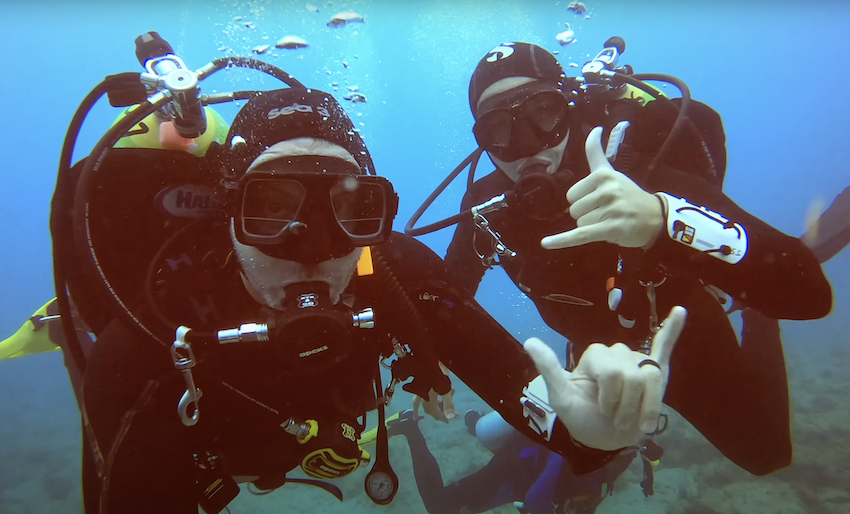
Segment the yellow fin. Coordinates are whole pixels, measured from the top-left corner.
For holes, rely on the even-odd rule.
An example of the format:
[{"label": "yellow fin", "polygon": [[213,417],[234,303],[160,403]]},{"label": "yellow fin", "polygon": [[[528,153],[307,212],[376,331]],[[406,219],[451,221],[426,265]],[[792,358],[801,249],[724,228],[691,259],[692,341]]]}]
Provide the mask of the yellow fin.
[{"label": "yellow fin", "polygon": [[48,316],[48,308],[55,298],[49,301],[40,308],[12,336],[0,342],[0,360],[20,357],[31,354],[42,353],[58,350],[60,347],[50,339],[49,327],[40,323],[36,325],[40,319]]},{"label": "yellow fin", "polygon": [[[360,445],[373,444],[377,438],[377,432],[378,428],[376,427],[363,433],[358,440],[358,444]],[[389,422],[399,418],[400,413],[395,413],[385,420],[385,424]]]}]

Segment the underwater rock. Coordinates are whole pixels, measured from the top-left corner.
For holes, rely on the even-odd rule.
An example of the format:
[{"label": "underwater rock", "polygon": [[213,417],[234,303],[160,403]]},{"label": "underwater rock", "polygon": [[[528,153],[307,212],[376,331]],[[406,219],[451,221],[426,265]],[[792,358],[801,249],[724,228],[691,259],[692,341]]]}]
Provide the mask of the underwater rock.
[{"label": "underwater rock", "polygon": [[577,68],[578,66],[578,64],[576,63],[571,62],[570,64],[569,62],[569,67],[573,68]]},{"label": "underwater rock", "polygon": [[583,2],[577,1],[573,1],[568,5],[567,9],[578,15],[584,14],[587,10],[586,6]]},{"label": "underwater rock", "polygon": [[359,86],[355,85],[350,85],[347,87],[349,91],[354,92],[360,91],[359,90]]},{"label": "underwater rock", "polygon": [[349,68],[349,63],[346,61],[342,61],[342,64],[346,69]]},{"label": "underwater rock", "polygon": [[353,103],[363,103],[368,102],[366,98],[363,94],[355,92],[350,92],[343,96],[344,99],[349,101]]},{"label": "underwater rock", "polygon": [[305,6],[308,11],[311,12],[319,12],[319,8],[317,6],[309,4],[306,4]]},{"label": "underwater rock", "polygon": [[307,41],[300,37],[292,35],[287,35],[279,40],[275,45],[276,48],[291,49],[296,49],[309,47],[309,43]]},{"label": "underwater rock", "polygon": [[343,27],[349,23],[356,22],[365,23],[364,18],[358,14],[354,12],[340,12],[332,17],[330,21],[327,22],[327,26],[332,27]]},{"label": "underwater rock", "polygon": [[267,52],[271,46],[266,44],[267,45],[259,45],[253,48],[252,52],[256,54],[263,54]]}]

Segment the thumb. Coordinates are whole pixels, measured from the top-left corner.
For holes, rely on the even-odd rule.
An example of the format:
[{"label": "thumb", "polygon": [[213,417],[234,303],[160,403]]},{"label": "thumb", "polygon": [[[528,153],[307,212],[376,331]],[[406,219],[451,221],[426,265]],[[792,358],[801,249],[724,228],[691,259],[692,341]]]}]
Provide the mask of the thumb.
[{"label": "thumb", "polygon": [[568,376],[552,349],[541,340],[537,338],[530,338],[524,343],[524,348],[534,362],[537,369],[546,382],[550,396],[549,403],[553,404],[553,398],[559,391],[563,391],[568,385]]},{"label": "thumb", "polygon": [[606,158],[602,145],[603,127],[597,126],[587,136],[585,148],[588,163],[591,173],[604,169],[614,169]]}]

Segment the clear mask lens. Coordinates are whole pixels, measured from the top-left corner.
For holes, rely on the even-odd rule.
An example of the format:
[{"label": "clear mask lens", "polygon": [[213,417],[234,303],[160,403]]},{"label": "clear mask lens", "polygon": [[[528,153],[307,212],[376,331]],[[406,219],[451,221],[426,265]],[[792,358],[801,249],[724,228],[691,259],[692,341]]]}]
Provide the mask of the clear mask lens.
[{"label": "clear mask lens", "polygon": [[380,185],[360,182],[354,177],[346,177],[332,187],[330,193],[332,207],[337,221],[348,235],[355,238],[373,236],[381,232],[385,215],[385,207],[384,190]]},{"label": "clear mask lens", "polygon": [[243,230],[252,237],[273,239],[281,235],[296,217],[306,197],[306,190],[300,182],[293,180],[283,180],[258,178],[251,180],[246,184],[242,207],[243,219]]}]

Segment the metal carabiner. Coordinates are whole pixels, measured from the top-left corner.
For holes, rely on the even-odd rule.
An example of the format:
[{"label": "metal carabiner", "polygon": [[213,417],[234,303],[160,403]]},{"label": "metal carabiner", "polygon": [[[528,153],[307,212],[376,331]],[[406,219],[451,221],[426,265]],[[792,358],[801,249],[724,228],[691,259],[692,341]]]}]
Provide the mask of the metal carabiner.
[{"label": "metal carabiner", "polygon": [[386,369],[392,369],[392,364],[387,364],[387,361],[393,357],[393,355],[398,359],[405,357],[409,352],[406,347],[399,342],[395,337],[392,338],[393,354],[380,360],[380,365]]},{"label": "metal carabiner", "polygon": [[478,251],[477,243],[478,232],[473,233],[473,248],[484,266],[490,269],[495,266],[501,264],[500,259],[505,257],[510,258],[516,257],[517,253],[511,250],[502,242],[500,234],[492,230],[488,221],[480,212],[474,212],[473,221],[477,229],[482,232],[486,232],[490,239],[489,242],[492,246],[492,255],[486,256]]},{"label": "metal carabiner", "polygon": [[394,394],[394,390],[396,386],[400,382],[397,378],[392,378],[389,385],[386,387],[383,398],[384,404],[386,408],[391,404]]},{"label": "metal carabiner", "polygon": [[657,283],[650,281],[649,282],[637,281],[640,285],[646,288],[647,296],[650,306],[650,312],[648,321],[650,333],[649,333],[645,342],[641,349],[645,353],[649,354],[653,337],[657,333],[660,328],[658,320],[656,297],[655,288],[662,285],[666,282],[667,277],[665,276],[661,281]]},{"label": "metal carabiner", "polygon": [[[171,348],[171,353],[173,364],[183,375],[187,388],[178,403],[178,414],[182,423],[186,426],[193,426],[198,423],[199,415],[199,401],[202,396],[202,391],[196,387],[194,381],[191,369],[195,366],[196,362],[190,344],[185,341],[185,336],[192,329],[182,326],[177,329],[175,340]],[[187,415],[188,410],[194,404],[192,416]],[[185,355],[181,355],[180,351],[185,352]]]}]

